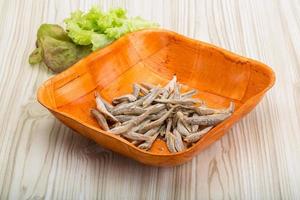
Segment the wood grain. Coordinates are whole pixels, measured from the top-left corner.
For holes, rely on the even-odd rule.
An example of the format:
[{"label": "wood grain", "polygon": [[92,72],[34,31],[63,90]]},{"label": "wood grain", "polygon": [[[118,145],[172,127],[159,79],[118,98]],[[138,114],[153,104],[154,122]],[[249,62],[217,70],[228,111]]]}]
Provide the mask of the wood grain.
[{"label": "wood grain", "polygon": [[[300,4],[298,0],[233,1],[206,1],[202,0],[178,1],[165,0],[157,1],[94,1],[90,0],[74,1],[0,0],[0,166],[0,199],[209,199],[299,199],[300,168],[300,66],[300,45],[299,41],[300,31]],[[70,11],[79,8],[86,9],[99,2],[104,8],[119,6],[126,7],[131,15],[138,15],[159,22],[162,26],[194,38],[215,44],[248,57],[260,60],[273,67],[277,75],[276,84],[254,111],[232,128],[228,134],[207,149],[187,164],[172,168],[157,168],[145,166],[106,150],[72,131],[53,118],[53,116],[36,102],[36,88],[52,75],[45,67],[31,66],[27,62],[29,54],[34,47],[36,30],[41,23],[46,22],[56,23],[62,21]]]}]

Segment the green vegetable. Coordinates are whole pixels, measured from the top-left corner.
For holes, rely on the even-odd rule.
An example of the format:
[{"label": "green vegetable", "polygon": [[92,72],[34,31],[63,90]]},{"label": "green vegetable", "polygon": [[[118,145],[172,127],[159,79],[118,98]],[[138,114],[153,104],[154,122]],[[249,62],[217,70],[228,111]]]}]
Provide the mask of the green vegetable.
[{"label": "green vegetable", "polygon": [[55,72],[60,72],[77,62],[81,58],[98,49],[108,45],[125,34],[131,32],[145,28],[151,28],[159,26],[156,23],[147,21],[139,17],[129,18],[127,16],[126,10],[121,8],[113,9],[107,12],[102,11],[99,7],[92,7],[89,11],[85,13],[79,10],[71,13],[70,17],[64,20],[66,27],[66,31],[58,25],[50,24],[42,24],[39,29],[37,35],[37,47],[31,54],[29,58],[29,64],[36,64],[43,62],[51,69]]},{"label": "green vegetable", "polygon": [[42,61],[54,72],[60,72],[64,70],[76,62],[83,57],[89,54],[91,51],[89,46],[81,46],[74,44],[67,34],[63,29],[63,28],[57,25],[49,24],[42,24],[39,29],[37,35],[37,47],[31,54],[29,58],[29,64],[36,64]]},{"label": "green vegetable", "polygon": [[69,18],[65,19],[66,27],[69,36],[76,44],[83,45],[87,45],[92,44],[92,49],[95,50],[102,47],[106,46],[123,35],[127,33],[131,32],[145,28],[156,27],[159,25],[145,20],[139,17],[132,18],[128,18],[124,9],[119,8],[111,10],[106,13],[96,7],[92,7],[86,14],[81,11],[77,11],[73,12]]}]

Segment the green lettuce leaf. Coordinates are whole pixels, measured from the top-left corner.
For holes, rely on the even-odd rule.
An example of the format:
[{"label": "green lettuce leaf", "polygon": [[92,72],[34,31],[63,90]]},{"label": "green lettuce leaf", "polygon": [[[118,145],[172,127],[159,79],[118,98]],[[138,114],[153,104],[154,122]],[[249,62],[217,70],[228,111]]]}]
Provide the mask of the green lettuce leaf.
[{"label": "green lettuce leaf", "polygon": [[128,18],[127,15],[126,10],[119,8],[113,9],[107,12],[104,12],[97,7],[92,7],[86,14],[81,11],[76,11],[72,13],[70,17],[64,20],[66,24],[66,28],[68,35],[73,41],[75,43],[79,45],[92,45],[92,50],[94,51],[98,49],[106,46],[115,40],[119,38],[125,34],[131,32],[145,28],[151,28],[158,27],[158,24],[143,19],[139,17],[132,18]]}]

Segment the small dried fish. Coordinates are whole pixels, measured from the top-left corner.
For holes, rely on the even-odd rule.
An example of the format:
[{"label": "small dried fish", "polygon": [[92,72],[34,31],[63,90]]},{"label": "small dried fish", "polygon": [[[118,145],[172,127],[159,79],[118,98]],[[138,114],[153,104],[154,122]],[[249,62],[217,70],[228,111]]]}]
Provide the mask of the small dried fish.
[{"label": "small dried fish", "polygon": [[173,99],[180,99],[181,98],[180,91],[181,85],[178,83],[176,83],[174,88],[174,92]]},{"label": "small dried fish", "polygon": [[150,91],[139,84],[136,83],[136,86],[140,88],[140,92],[144,95],[147,95],[149,92]]},{"label": "small dried fish", "polygon": [[156,113],[166,108],[165,107],[163,104],[156,104],[154,105],[153,105],[147,108],[146,112],[145,112],[141,115],[138,116],[133,119],[132,119],[130,123],[132,123],[136,126],[137,125],[147,118],[150,114]]},{"label": "small dried fish", "polygon": [[155,128],[149,130],[143,135],[149,136],[151,136],[155,135],[156,132],[157,134],[160,129],[160,127],[155,127]]},{"label": "small dried fish", "polygon": [[110,111],[111,113],[115,110],[116,110],[126,107],[127,104],[128,106],[129,102],[128,101],[124,101],[114,106],[114,108]]},{"label": "small dried fish", "polygon": [[181,134],[175,129],[174,128],[173,133],[175,137],[175,142],[174,140],[175,147],[177,151],[178,152],[182,151],[186,148],[185,147],[182,140]]},{"label": "small dried fish", "polygon": [[116,115],[115,117],[117,118],[119,122],[123,123],[132,119],[136,116],[132,115]]},{"label": "small dried fish", "polygon": [[[191,130],[192,132],[196,132],[199,128],[199,125],[197,124],[193,125],[192,124]],[[193,118],[198,116],[195,112],[192,117],[193,117]]]},{"label": "small dried fish", "polygon": [[112,129],[118,126],[121,126],[123,124],[120,122],[116,122],[110,126],[110,129]]},{"label": "small dried fish", "polygon": [[117,134],[121,134],[127,132],[133,127],[134,127],[134,123],[132,123],[132,120],[135,120],[133,119],[129,121],[130,122],[123,125],[115,127],[112,129],[110,129],[110,132],[117,135]]},{"label": "small dried fish", "polygon": [[189,124],[186,122],[185,118],[186,118],[182,112],[180,111],[179,110],[176,114],[178,118],[184,126],[189,132],[191,132],[191,128]]},{"label": "small dried fish", "polygon": [[112,112],[113,115],[139,115],[145,112],[146,110],[140,107],[128,107],[130,108],[124,107],[126,108],[122,108],[114,110]]},{"label": "small dried fish", "polygon": [[143,143],[138,146],[138,148],[146,150],[149,150],[151,147],[153,143],[156,139],[159,134],[159,132],[156,133],[151,137],[152,138]]},{"label": "small dried fish", "polygon": [[90,111],[93,116],[97,121],[99,125],[102,129],[106,131],[109,130],[109,127],[105,118],[99,111],[95,109],[91,109],[91,111]]},{"label": "small dried fish", "polygon": [[177,79],[178,78],[174,75],[172,79],[168,82],[162,90],[162,94],[161,99],[167,99],[170,95],[170,94],[174,89]]},{"label": "small dried fish", "polygon": [[[197,99],[191,97],[196,94],[198,90],[190,90],[184,93],[180,92],[183,85],[177,82],[177,78],[175,74],[172,79],[163,88],[159,85],[155,86],[151,84],[145,83],[138,84],[134,83],[132,87],[133,92],[113,99],[114,106],[102,99],[98,92],[95,94],[96,98],[97,109],[90,110],[92,114],[97,120],[100,127],[105,130],[109,130],[112,134],[120,134],[125,138],[129,139],[132,143],[142,149],[149,150],[159,135],[166,141],[168,149],[172,153],[183,151],[186,147],[183,138],[186,142],[191,143],[197,141],[215,125],[224,120],[232,114],[234,110],[233,101],[228,108],[222,109],[215,109],[206,107],[204,101]],[[207,127],[202,130],[198,127]]]},{"label": "small dried fish", "polygon": [[98,92],[95,92],[95,97],[96,97],[100,98],[107,110],[107,111],[111,112],[111,110],[115,107],[112,105],[107,101],[103,98],[102,98]]},{"label": "small dried fish", "polygon": [[[144,134],[143,135],[151,137],[157,133],[158,133],[158,131],[160,127],[157,127],[148,131]],[[138,128],[132,129],[137,132],[138,132],[138,129],[148,123],[149,122],[143,123],[146,121],[148,120],[146,120],[139,126],[136,127]],[[139,141],[133,141],[132,144],[136,145],[137,144],[141,142]]]},{"label": "small dried fish", "polygon": [[167,145],[167,146],[169,150],[171,153],[175,153],[177,152],[175,146],[175,136],[170,132],[166,132],[166,137],[167,143],[166,141]]},{"label": "small dried fish", "polygon": [[149,119],[147,119],[145,120],[138,125],[137,124],[138,129],[137,127],[136,131],[139,132],[139,130],[144,128],[151,120]]},{"label": "small dried fish", "polygon": [[151,120],[156,120],[162,117],[167,111],[165,108],[163,111],[162,109],[159,113],[150,115],[148,118]]},{"label": "small dried fish", "polygon": [[202,100],[194,99],[155,99],[154,102],[161,103],[175,104],[179,105],[177,104],[182,105],[189,105],[202,104],[203,102]]},{"label": "small dried fish", "polygon": [[162,125],[159,130],[159,134],[160,136],[164,136],[166,132],[166,126],[164,125]]},{"label": "small dried fish", "polygon": [[174,90],[175,84],[176,86],[177,78],[175,74],[173,77],[164,88],[168,90],[169,92],[169,93]]},{"label": "small dried fish", "polygon": [[173,115],[172,124],[173,129],[176,128],[178,120],[178,115],[177,114],[178,110],[176,113],[176,114]]},{"label": "small dried fish", "polygon": [[136,96],[136,100],[138,98],[140,91],[141,88],[135,83],[134,83],[132,87],[133,87],[133,91],[132,94],[135,98]]},{"label": "small dried fish", "polygon": [[153,128],[161,125],[169,116],[169,115],[173,112],[174,108],[172,108],[168,111],[159,119],[147,124],[144,128],[139,130],[142,134],[143,133]]},{"label": "small dried fish", "polygon": [[186,137],[184,140],[185,141],[189,143],[192,143],[197,141],[205,134],[210,131],[213,127],[214,126],[211,126],[207,127],[200,131],[192,134]]},{"label": "small dried fish", "polygon": [[105,106],[103,102],[101,97],[100,97],[99,93],[96,92],[95,94],[96,98],[96,104],[98,111],[104,115],[104,116],[108,118],[114,122],[118,122],[118,120],[109,112],[108,111]]},{"label": "small dried fish", "polygon": [[112,112],[117,113],[120,111],[118,110],[122,110],[126,108],[129,108],[142,105],[143,102],[147,96],[148,95],[144,96],[141,98],[133,102],[127,103],[125,103],[121,105],[120,104],[116,106],[115,107],[112,111]]},{"label": "small dried fish", "polygon": [[173,99],[175,94],[174,91],[171,91],[169,94],[168,98],[166,99]]},{"label": "small dried fish", "polygon": [[127,95],[123,95],[119,97],[114,98],[112,102],[115,106],[116,105],[123,102],[132,102],[136,101],[137,98],[133,95],[131,94],[125,94]]},{"label": "small dried fish", "polygon": [[232,113],[227,113],[223,114],[217,114],[209,115],[194,117],[187,117],[185,118],[186,122],[191,124],[192,125],[196,125],[194,124],[205,126],[210,126],[215,125],[223,121],[228,118],[231,114]]},{"label": "small dried fish", "polygon": [[143,135],[144,134],[140,134],[133,131],[130,131],[121,135],[129,139],[136,141],[146,141],[151,139],[151,137]]},{"label": "small dried fish", "polygon": [[168,118],[167,121],[166,132],[170,132],[173,120],[171,119],[173,118]]},{"label": "small dried fish", "polygon": [[209,108],[205,106],[201,105],[203,106],[197,107],[192,107],[189,109],[193,109],[193,110],[200,115],[205,115],[220,114],[224,114],[233,113],[235,106],[233,102],[230,102],[230,104],[228,108],[224,109],[217,109]]},{"label": "small dried fish", "polygon": [[149,106],[159,94],[161,91],[159,88],[154,88],[150,90],[150,94],[145,100],[142,104],[144,108]]},{"label": "small dried fish", "polygon": [[193,110],[183,109],[181,110],[184,115],[189,115],[195,113],[195,111]]},{"label": "small dried fish", "polygon": [[197,94],[198,91],[194,89],[191,90],[186,92],[182,94],[181,95],[182,100],[183,99],[190,98],[196,94]]},{"label": "small dried fish", "polygon": [[183,124],[181,120],[178,120],[177,125],[177,131],[182,135],[186,137],[187,136],[191,134],[186,128]]}]

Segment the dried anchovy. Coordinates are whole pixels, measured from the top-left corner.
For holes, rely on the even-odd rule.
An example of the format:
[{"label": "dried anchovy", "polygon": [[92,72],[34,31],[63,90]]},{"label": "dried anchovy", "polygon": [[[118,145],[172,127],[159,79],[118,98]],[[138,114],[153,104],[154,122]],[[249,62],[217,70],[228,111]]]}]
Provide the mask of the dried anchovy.
[{"label": "dried anchovy", "polygon": [[144,128],[151,120],[147,118],[147,119],[142,122],[138,125],[136,126],[138,127],[137,130],[139,133],[139,130]]},{"label": "dried anchovy", "polygon": [[97,121],[99,125],[102,129],[106,131],[109,130],[109,127],[105,118],[99,111],[95,109],[91,109],[91,111],[90,111],[94,118],[96,118]]},{"label": "dried anchovy", "polygon": [[128,107],[130,108],[124,107],[126,108],[122,108],[114,110],[112,112],[113,115],[139,115],[145,112],[146,110],[140,107]]},{"label": "dried anchovy", "polygon": [[101,99],[99,94],[97,93],[95,93],[96,97],[96,103],[98,111],[100,111],[100,113],[101,113],[105,116],[109,118],[111,120],[115,122],[119,122],[118,121],[110,112],[109,113]]},{"label": "dried anchovy", "polygon": [[123,123],[132,119],[136,116],[132,115],[116,115],[115,117],[117,118],[119,122]]},{"label": "dried anchovy", "polygon": [[230,117],[231,113],[226,113],[224,114],[216,114],[203,116],[193,117],[187,117],[185,118],[186,122],[191,124],[194,125],[196,124],[204,126],[210,126],[215,125],[223,121],[229,117]]},{"label": "dried anchovy", "polygon": [[[148,131],[144,134],[143,135],[150,137],[151,137],[157,133],[159,132],[157,131],[161,128],[159,127],[157,127]],[[133,142],[131,143],[135,145],[139,143],[139,141],[133,141]],[[137,130],[141,127],[139,126],[138,128],[133,131],[139,131]]]},{"label": "dried anchovy", "polygon": [[110,126],[110,129],[112,129],[118,126],[121,126],[123,124],[121,122],[117,122],[113,124]]},{"label": "dried anchovy", "polygon": [[154,102],[161,103],[175,104],[179,105],[177,104],[182,105],[189,105],[202,104],[203,102],[202,100],[190,99],[178,99],[180,100],[174,99],[155,99]]},{"label": "dried anchovy", "polygon": [[141,132],[142,132],[142,133],[147,131],[153,128],[161,125],[169,116],[172,112],[173,112],[174,108],[172,108],[167,112],[159,119],[152,122],[148,124],[142,129],[138,130]]},{"label": "dried anchovy", "polygon": [[197,94],[198,91],[194,89],[191,90],[186,92],[182,94],[181,95],[182,100],[183,99],[188,98],[190,98],[196,94]]},{"label": "dried anchovy", "polygon": [[175,77],[174,75],[173,77],[164,88],[163,87],[161,99],[165,99],[169,97],[171,92],[174,90],[174,87],[176,83],[177,79],[176,75]]},{"label": "dried anchovy", "polygon": [[136,101],[137,97],[135,97],[135,96],[131,94],[126,94],[128,95],[123,95],[119,97],[114,98],[112,102],[115,106],[116,105],[123,102],[132,102]]},{"label": "dried anchovy", "polygon": [[180,89],[181,85],[177,83],[176,83],[174,88],[174,92],[173,99],[180,99],[181,97],[180,93]]},{"label": "dried anchovy", "polygon": [[176,86],[177,78],[175,74],[173,77],[164,88],[168,90],[169,92],[169,93],[174,90],[175,84]]},{"label": "dried anchovy", "polygon": [[147,96],[148,95],[144,96],[141,98],[133,102],[122,104],[124,105],[116,106],[112,111],[112,112],[116,113],[120,112],[118,111],[126,108],[129,108],[142,105],[143,102]]},{"label": "dried anchovy", "polygon": [[136,97],[136,100],[138,98],[140,91],[141,88],[135,83],[134,83],[132,87],[133,89],[132,95],[135,97]]},{"label": "dried anchovy", "polygon": [[160,127],[159,125],[158,127],[156,127],[147,131],[144,135],[148,136],[152,136],[159,131]]},{"label": "dried anchovy", "polygon": [[102,98],[98,92],[95,92],[95,95],[99,97],[103,103],[105,107],[107,110],[107,111],[111,112],[114,107],[113,105],[112,105],[107,101],[103,98]]},{"label": "dried anchovy", "polygon": [[186,137],[187,136],[191,134],[186,128],[183,124],[181,120],[178,120],[177,125],[177,131],[181,134]]},{"label": "dried anchovy", "polygon": [[159,130],[159,134],[160,136],[164,136],[166,132],[166,126],[164,125],[162,125]]},{"label": "dried anchovy", "polygon": [[167,121],[166,132],[170,132],[173,120],[171,119],[173,118],[168,118]]},{"label": "dried anchovy", "polygon": [[154,88],[150,90],[150,94],[145,100],[142,105],[143,105],[144,108],[150,105],[159,94],[161,91],[159,88]]},{"label": "dried anchovy", "polygon": [[[199,128],[199,125],[197,124],[193,125],[192,124],[191,130],[192,132],[196,132]],[[193,118],[198,116],[195,112],[192,117],[193,117]]]},{"label": "dried anchovy", "polygon": [[114,108],[110,111],[111,113],[116,110],[126,107],[127,104],[128,106],[129,102],[128,101],[124,101],[114,106]]},{"label": "dried anchovy", "polygon": [[139,84],[136,84],[136,86],[140,88],[140,92],[144,95],[147,95],[149,92],[150,91]]},{"label": "dried anchovy", "polygon": [[184,114],[180,111],[179,110],[176,114],[178,118],[182,123],[186,129],[190,132],[191,132],[191,127],[190,126],[185,119],[185,118]]},{"label": "dried anchovy", "polygon": [[186,137],[184,140],[185,141],[189,143],[192,143],[197,141],[205,134],[213,128],[213,126],[208,126],[210,127],[207,127],[200,131],[192,134]]},{"label": "dried anchovy", "polygon": [[[114,98],[113,103],[118,105],[113,106],[100,97],[96,92],[96,98],[97,110],[91,111],[92,115],[97,119],[99,126],[110,131],[112,134],[120,134],[124,137],[130,139],[132,143],[142,149],[149,150],[159,135],[165,138],[169,151],[173,153],[182,151],[186,148],[183,139],[188,143],[196,142],[215,125],[230,116],[234,110],[233,101],[228,108],[222,109],[215,109],[206,107],[203,101],[191,98],[198,90],[191,90],[184,93],[180,93],[182,84],[177,83],[177,78],[174,76],[163,88],[159,85],[155,86],[147,83],[133,84],[133,93]],[[199,126],[207,128],[199,131]],[[98,113],[100,117],[97,118]]]},{"label": "dried anchovy", "polygon": [[169,94],[168,99],[173,99],[175,94],[174,91],[171,91]]},{"label": "dried anchovy", "polygon": [[150,115],[148,118],[151,120],[156,120],[162,117],[167,111],[165,108],[163,111],[162,109],[159,113]]},{"label": "dried anchovy", "polygon": [[131,131],[128,132],[121,135],[129,139],[137,141],[146,141],[151,139],[151,137],[141,134]]},{"label": "dried anchovy", "polygon": [[138,148],[146,150],[149,150],[151,147],[153,143],[156,139],[159,134],[159,132],[158,132],[152,136],[151,139],[150,139],[143,143],[138,146]]},{"label": "dried anchovy", "polygon": [[172,124],[173,129],[176,128],[178,120],[178,115],[177,114],[178,110],[176,113],[176,114],[173,115]]},{"label": "dried anchovy", "polygon": [[121,134],[129,131],[134,125],[131,121],[133,120],[133,119],[129,121],[130,122],[123,125],[115,127],[109,131],[112,133],[115,134]]},{"label": "dried anchovy", "polygon": [[178,152],[182,151],[186,148],[185,147],[183,143],[181,135],[177,130],[178,129],[174,129],[173,131],[175,138],[175,142],[174,140],[175,147]]},{"label": "dried anchovy", "polygon": [[233,102],[230,102],[230,104],[228,108],[224,109],[219,109],[207,108],[207,107],[202,105],[199,107],[183,107],[185,108],[194,110],[197,114],[202,115],[207,115],[220,114],[224,114],[233,113],[235,108],[235,106]]},{"label": "dried anchovy", "polygon": [[161,104],[157,104],[152,106],[151,106],[147,108],[146,113],[145,111],[142,115],[138,116],[131,120],[131,124],[132,122],[135,126],[137,125],[147,118],[150,114],[156,113],[166,108],[165,107],[165,106]]},{"label": "dried anchovy", "polygon": [[167,146],[170,152],[172,153],[176,153],[177,151],[175,147],[175,136],[170,132],[166,132],[166,137],[167,143],[166,141],[167,145]]}]

